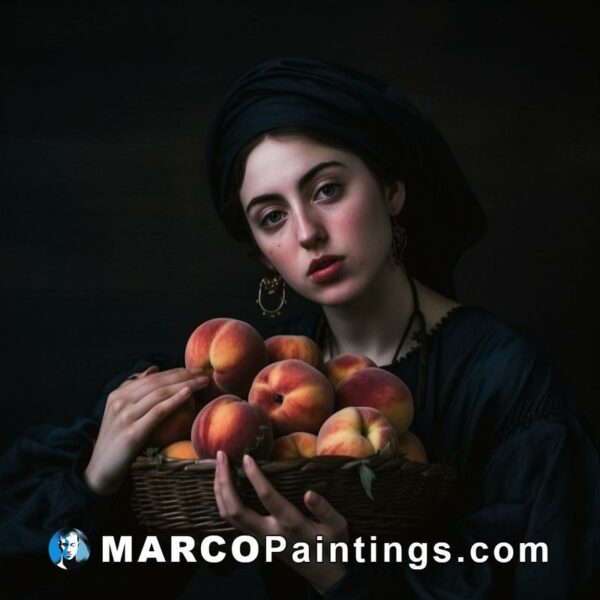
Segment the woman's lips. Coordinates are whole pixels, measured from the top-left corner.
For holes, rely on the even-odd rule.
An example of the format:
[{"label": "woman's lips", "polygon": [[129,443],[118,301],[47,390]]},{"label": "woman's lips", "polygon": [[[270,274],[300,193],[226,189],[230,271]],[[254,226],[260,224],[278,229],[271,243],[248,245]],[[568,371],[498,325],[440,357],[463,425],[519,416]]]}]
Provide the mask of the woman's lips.
[{"label": "woman's lips", "polygon": [[343,259],[338,259],[319,269],[314,271],[308,276],[311,281],[317,283],[324,283],[329,281],[337,277],[343,267]]}]

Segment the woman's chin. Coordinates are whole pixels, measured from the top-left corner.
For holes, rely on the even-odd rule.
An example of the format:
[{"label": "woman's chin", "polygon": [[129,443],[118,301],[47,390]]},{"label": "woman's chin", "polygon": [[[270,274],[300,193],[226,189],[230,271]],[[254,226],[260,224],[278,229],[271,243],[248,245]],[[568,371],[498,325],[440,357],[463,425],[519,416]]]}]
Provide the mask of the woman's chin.
[{"label": "woman's chin", "polygon": [[361,294],[355,285],[351,285],[347,282],[338,282],[337,285],[332,284],[307,296],[310,300],[323,306],[331,308],[348,306],[354,303]]}]

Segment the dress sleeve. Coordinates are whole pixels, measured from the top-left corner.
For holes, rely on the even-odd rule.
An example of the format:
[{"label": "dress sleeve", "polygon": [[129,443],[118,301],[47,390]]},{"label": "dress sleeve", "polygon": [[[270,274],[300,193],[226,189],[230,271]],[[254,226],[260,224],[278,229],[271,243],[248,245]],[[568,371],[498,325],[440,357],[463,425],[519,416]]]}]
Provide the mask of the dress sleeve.
[{"label": "dress sleeve", "polygon": [[[598,449],[582,420],[576,413],[571,390],[559,381],[551,367],[536,357],[522,353],[511,352],[507,367],[517,367],[518,377],[503,377],[498,371],[501,360],[488,361],[499,384],[489,389],[487,410],[479,411],[482,416],[476,427],[479,439],[497,439],[482,456],[477,453],[483,448],[472,446],[463,473],[474,475],[468,483],[471,491],[464,511],[440,540],[430,539],[425,568],[411,568],[406,544],[401,564],[350,564],[346,575],[324,593],[327,599],[384,597],[451,598],[569,598],[591,589],[591,578],[600,566],[600,465]],[[449,562],[435,562],[433,545],[438,540],[450,544],[451,558]],[[543,562],[542,547],[537,550],[537,562],[533,562],[529,553],[521,562],[520,551],[529,552],[527,544],[546,544],[548,562]],[[497,437],[492,427],[484,425],[491,413],[496,419],[506,416]],[[507,544],[514,550],[514,558],[506,563],[494,559],[494,549],[499,548],[501,558],[506,556]],[[480,564],[472,559],[471,551],[477,542],[487,545],[478,549],[477,558],[486,554],[491,558]],[[460,433],[462,437],[468,437],[469,424],[465,423]],[[521,354],[528,359],[521,362],[514,359]],[[477,464],[476,472],[469,470],[469,464]],[[479,368],[483,369],[484,362],[478,361]]]},{"label": "dress sleeve", "polygon": [[[193,564],[174,564],[165,569],[146,569],[147,565],[131,563],[126,566],[100,562],[102,534],[137,536],[141,531],[132,517],[125,486],[111,497],[100,496],[91,491],[83,479],[82,474],[89,461],[108,395],[129,376],[154,364],[163,369],[175,366],[170,358],[158,354],[139,359],[131,368],[116,375],[105,383],[90,417],[79,420],[69,427],[39,426],[28,430],[0,456],[0,582],[5,597],[33,597],[37,598],[78,597],[82,595],[106,596],[120,589],[150,590],[155,596],[170,597],[186,585],[192,573]],[[90,559],[86,565],[66,576],[52,564],[48,555],[48,544],[53,534],[60,528],[77,528],[87,536],[90,546]]]},{"label": "dress sleeve", "polygon": [[94,529],[105,509],[111,504],[112,498],[98,496],[89,489],[80,475],[91,453],[92,441],[98,429],[97,422],[85,419],[68,428],[37,427],[24,434],[0,459],[0,478],[2,489],[0,496],[0,557],[44,552],[50,537],[56,530],[65,527],[77,527],[85,531]]},{"label": "dress sleeve", "polygon": [[158,363],[155,357],[145,357],[136,362],[132,368],[117,375],[106,382],[91,417],[79,420],[70,427],[38,426],[27,431],[0,456],[0,558],[46,553],[50,536],[60,528],[76,527],[87,533],[94,533],[101,524],[112,518],[120,500],[118,494],[106,497],[98,495],[91,491],[82,478],[82,474],[89,460],[102,417],[106,400],[111,391],[120,385],[130,374]]}]

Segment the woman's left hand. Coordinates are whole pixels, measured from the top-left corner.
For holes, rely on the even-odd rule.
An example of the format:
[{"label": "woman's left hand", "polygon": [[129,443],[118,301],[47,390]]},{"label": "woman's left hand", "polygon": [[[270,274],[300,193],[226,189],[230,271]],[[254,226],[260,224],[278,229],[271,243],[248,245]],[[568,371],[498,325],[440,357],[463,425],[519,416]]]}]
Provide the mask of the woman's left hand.
[{"label": "woman's left hand", "polygon": [[318,562],[297,563],[291,560],[293,544],[299,542],[315,545],[317,535],[321,535],[324,549],[332,542],[348,542],[349,534],[346,519],[331,506],[324,498],[313,491],[307,491],[304,496],[305,504],[316,520],[308,518],[303,514],[274,488],[250,456],[246,455],[243,462],[243,468],[259,499],[269,514],[264,516],[245,506],[240,499],[232,479],[226,453],[219,451],[217,455],[217,465],[215,473],[214,490],[216,501],[221,517],[238,529],[257,538],[263,544],[266,536],[280,535],[284,537],[287,543],[286,549],[278,555],[285,562],[306,579],[317,591],[321,593],[340,579],[345,573],[344,563]]}]

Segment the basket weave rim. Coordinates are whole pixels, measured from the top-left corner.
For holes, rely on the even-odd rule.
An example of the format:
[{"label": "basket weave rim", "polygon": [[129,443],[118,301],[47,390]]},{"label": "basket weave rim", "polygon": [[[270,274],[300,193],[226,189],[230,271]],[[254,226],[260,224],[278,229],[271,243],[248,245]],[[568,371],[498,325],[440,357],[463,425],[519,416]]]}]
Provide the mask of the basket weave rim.
[{"label": "basket weave rim", "polygon": [[[458,472],[454,466],[444,463],[424,463],[409,460],[403,457],[384,458],[377,455],[364,459],[358,459],[346,456],[316,456],[312,458],[298,458],[273,461],[256,460],[257,464],[265,474],[306,471],[327,471],[353,469],[365,464],[376,471],[399,468],[399,469],[426,477],[435,477],[443,480],[454,481],[458,476]],[[206,473],[214,473],[216,466],[216,459],[181,459],[169,458],[158,454],[154,456],[138,456],[131,465],[131,471],[143,470],[178,471]]]}]

